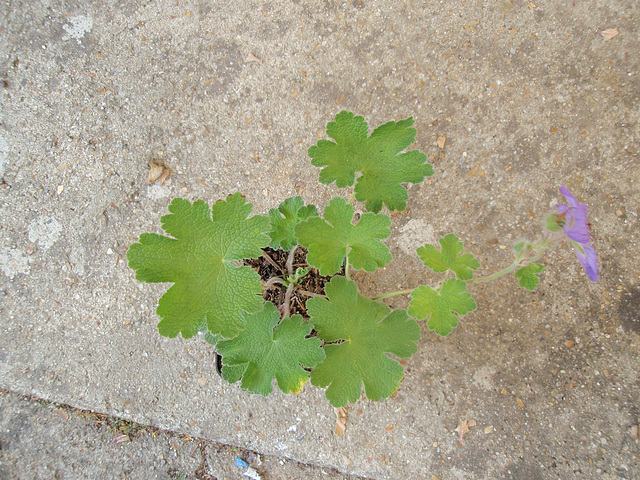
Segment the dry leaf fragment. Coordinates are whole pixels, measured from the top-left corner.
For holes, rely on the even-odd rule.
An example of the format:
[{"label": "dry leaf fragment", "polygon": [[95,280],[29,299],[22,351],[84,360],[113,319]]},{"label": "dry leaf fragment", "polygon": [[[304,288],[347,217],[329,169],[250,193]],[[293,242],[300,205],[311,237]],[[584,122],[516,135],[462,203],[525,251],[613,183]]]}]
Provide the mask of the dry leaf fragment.
[{"label": "dry leaf fragment", "polygon": [[162,163],[151,161],[150,160],[148,164],[150,169],[147,181],[147,183],[152,184],[161,176],[164,169],[164,165]]},{"label": "dry leaf fragment", "polygon": [[440,149],[444,149],[446,141],[446,136],[439,136],[437,139],[437,144]]},{"label": "dry leaf fragment", "polygon": [[639,432],[639,425],[634,425],[629,428],[629,432],[632,437],[637,441],[638,441],[640,437]]},{"label": "dry leaf fragment", "polygon": [[335,424],[335,428],[334,432],[336,436],[343,437],[346,431],[347,411],[343,406],[339,408],[334,408],[336,415],[337,419]]},{"label": "dry leaf fragment", "polygon": [[460,441],[464,441],[464,435],[469,432],[470,428],[476,425],[476,421],[472,419],[473,420],[462,420],[458,426],[458,427],[454,430],[461,434],[460,435]]},{"label": "dry leaf fragment", "polygon": [[113,440],[113,444],[115,445],[125,442],[130,441],[129,436],[124,434],[117,437]]},{"label": "dry leaf fragment", "polygon": [[347,466],[351,466],[353,465],[353,461],[348,457],[346,455],[342,454],[343,459]]},{"label": "dry leaf fragment", "polygon": [[525,404],[524,403],[520,398],[516,398],[517,403],[520,408],[524,407]]},{"label": "dry leaf fragment", "polygon": [[60,416],[64,421],[68,421],[68,417],[69,418],[67,414],[64,410],[60,409],[56,409],[56,414]]},{"label": "dry leaf fragment", "polygon": [[149,166],[150,170],[148,178],[146,183],[152,184],[159,179],[160,185],[164,185],[166,180],[169,176],[171,172],[170,168],[165,164],[161,162],[153,161],[149,161]]},{"label": "dry leaf fragment", "polygon": [[264,63],[262,61],[262,60],[257,57],[251,53],[250,52],[245,60],[246,63],[251,62],[256,62],[260,64]]},{"label": "dry leaf fragment", "polygon": [[160,185],[164,185],[171,172],[171,170],[167,167],[163,170],[162,174],[159,179]]},{"label": "dry leaf fragment", "polygon": [[619,34],[619,32],[617,28],[612,28],[614,29],[598,30],[597,29],[597,33],[598,33],[607,41],[613,38]]}]

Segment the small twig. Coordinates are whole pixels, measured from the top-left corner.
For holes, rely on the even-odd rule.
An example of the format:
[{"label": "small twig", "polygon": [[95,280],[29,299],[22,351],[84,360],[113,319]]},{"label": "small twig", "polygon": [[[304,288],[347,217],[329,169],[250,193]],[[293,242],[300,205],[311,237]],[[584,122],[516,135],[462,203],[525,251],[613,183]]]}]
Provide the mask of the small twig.
[{"label": "small twig", "polygon": [[327,298],[327,296],[322,294],[319,294],[304,290],[300,289],[298,289],[297,292],[299,294],[312,297],[318,297]]},{"label": "small twig", "polygon": [[279,271],[284,273],[281,267],[264,251],[263,250],[262,256],[267,262],[268,263]]}]

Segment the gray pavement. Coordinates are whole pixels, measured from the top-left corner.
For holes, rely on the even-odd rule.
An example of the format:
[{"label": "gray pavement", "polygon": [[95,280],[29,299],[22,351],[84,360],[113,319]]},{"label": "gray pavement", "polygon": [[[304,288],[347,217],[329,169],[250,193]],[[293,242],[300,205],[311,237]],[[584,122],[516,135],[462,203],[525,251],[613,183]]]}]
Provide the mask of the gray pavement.
[{"label": "gray pavement", "polygon": [[0,394],[2,409],[0,420],[2,456],[0,466],[0,479],[58,479],[89,478],[102,479],[113,478],[227,480],[246,478],[246,468],[237,466],[236,457],[245,460],[262,478],[288,480],[357,480],[362,477],[342,475],[331,469],[301,464],[282,458],[261,455],[255,452],[219,444],[208,440],[142,426],[118,419],[5,392]]},{"label": "gray pavement", "polygon": [[[316,473],[316,468],[374,479],[502,479],[637,478],[640,470],[638,354],[640,350],[639,208],[640,23],[636,1],[555,2],[281,1],[257,2],[115,1],[3,1],[0,8],[0,208],[0,363],[2,472],[39,472],[40,478],[56,478],[37,454],[17,460],[18,443],[56,436],[69,422],[41,429],[33,427],[34,406],[14,399],[26,395],[167,431],[166,437],[145,436],[130,470],[106,467],[119,453],[107,452],[102,467],[92,463],[93,449],[72,448],[54,464],[64,478],[153,478],[134,465],[149,465],[157,478],[195,477],[201,456],[190,457],[193,442],[167,461],[167,438],[182,435],[275,459],[265,478],[278,478],[278,459],[289,459]],[[343,108],[365,116],[371,127],[413,115],[418,132],[415,146],[429,155],[437,173],[426,183],[410,186],[408,210],[392,217],[392,263],[378,273],[353,275],[364,294],[372,295],[415,286],[429,277],[412,250],[453,231],[480,260],[485,275],[507,266],[513,241],[534,237],[558,200],[558,187],[564,183],[587,205],[601,268],[600,283],[590,284],[570,247],[551,253],[537,292],[516,291],[512,278],[473,287],[478,309],[444,340],[423,327],[418,353],[406,361],[406,376],[397,395],[379,403],[362,400],[350,407],[345,437],[333,435],[335,415],[322,390],[308,385],[300,395],[253,396],[221,381],[214,368],[212,350],[201,339],[166,339],[157,334],[156,304],[167,285],[139,285],[126,263],[126,249],[143,231],[160,231],[159,219],[174,196],[212,201],[241,190],[260,214],[296,193],[323,209],[333,195],[351,193],[319,184],[305,151],[324,135],[325,125]],[[166,184],[146,184],[149,160],[163,161],[173,170]],[[234,469],[219,472],[219,478],[244,478]],[[393,297],[390,306],[406,307],[407,298]],[[473,420],[463,439],[455,428]]]}]

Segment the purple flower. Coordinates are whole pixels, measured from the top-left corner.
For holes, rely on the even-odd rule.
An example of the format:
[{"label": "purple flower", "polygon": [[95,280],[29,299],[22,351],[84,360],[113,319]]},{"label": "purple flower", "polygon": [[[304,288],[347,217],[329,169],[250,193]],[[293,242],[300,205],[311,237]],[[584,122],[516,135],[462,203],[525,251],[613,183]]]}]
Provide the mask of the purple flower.
[{"label": "purple flower", "polygon": [[587,220],[587,205],[579,202],[564,185],[559,188],[561,194],[565,197],[569,205],[558,204],[558,208],[560,217],[564,217],[564,222],[563,229],[566,235],[571,239],[579,243],[588,243],[590,238],[589,227]]},{"label": "purple flower", "polygon": [[587,276],[594,282],[598,281],[598,272],[597,255],[594,249],[589,242],[590,238],[589,228],[589,224],[587,220],[587,205],[583,203],[579,203],[570,191],[563,185],[559,189],[561,194],[566,198],[568,205],[559,204],[557,207],[559,212],[558,219],[561,220],[561,225],[565,234],[572,242],[576,250],[576,254],[579,261],[585,269]]}]

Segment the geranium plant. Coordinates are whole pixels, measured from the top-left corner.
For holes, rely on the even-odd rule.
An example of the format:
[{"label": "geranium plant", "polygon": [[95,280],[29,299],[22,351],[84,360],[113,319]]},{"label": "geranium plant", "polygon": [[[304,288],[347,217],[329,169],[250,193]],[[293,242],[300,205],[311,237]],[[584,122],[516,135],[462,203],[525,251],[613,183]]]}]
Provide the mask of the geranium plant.
[{"label": "geranium plant", "polygon": [[[322,183],[354,188],[350,198],[332,198],[321,216],[314,205],[305,205],[301,197],[288,198],[266,215],[252,214],[252,205],[238,192],[213,204],[176,198],[169,204],[169,213],[160,219],[167,236],[146,232],[127,251],[128,262],[140,282],[173,283],[159,301],[157,311],[161,336],[190,338],[201,332],[220,356],[222,377],[231,383],[240,381],[243,389],[266,396],[272,391],[274,377],[283,393],[298,393],[307,381],[326,390],[326,397],[335,408],[360,399],[363,385],[367,398],[377,400],[389,397],[398,389],[405,370],[395,358],[408,358],[417,351],[421,320],[438,335],[446,336],[458,325],[459,319],[477,308],[468,286],[512,274],[523,289],[535,290],[544,267],[539,262],[546,250],[568,239],[591,280],[598,280],[597,256],[591,244],[586,208],[563,186],[559,189],[569,205],[559,204],[557,213],[548,216],[542,234],[534,241],[516,243],[511,266],[483,278],[473,278],[480,264],[453,233],[439,239],[439,245],[424,245],[416,253],[426,267],[444,276],[436,285],[421,285],[367,299],[349,277],[352,270],[374,271],[388,264],[393,257],[384,241],[391,235],[391,218],[380,210],[403,211],[409,199],[405,183],[419,183],[435,172],[424,154],[417,150],[404,151],[416,140],[412,118],[383,124],[370,133],[364,118],[343,110],[326,128],[330,140],[321,140],[309,149],[312,166],[321,167],[319,178]],[[408,309],[392,309],[380,300],[396,295],[410,295]],[[364,202],[365,214],[356,215],[353,203]]]}]

